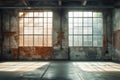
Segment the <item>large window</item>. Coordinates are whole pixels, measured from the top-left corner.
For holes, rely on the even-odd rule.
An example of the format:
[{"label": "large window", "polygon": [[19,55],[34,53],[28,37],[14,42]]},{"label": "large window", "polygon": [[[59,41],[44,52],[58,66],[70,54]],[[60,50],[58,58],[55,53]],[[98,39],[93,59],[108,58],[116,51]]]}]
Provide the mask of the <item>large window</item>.
[{"label": "large window", "polygon": [[26,11],[22,12],[19,12],[19,46],[52,46],[52,12],[48,11]]},{"label": "large window", "polygon": [[103,30],[103,17],[101,12],[87,12],[83,11],[85,12],[79,11],[72,11],[68,13],[69,23],[69,46],[83,46],[88,47],[86,46],[90,47],[88,46],[98,47],[102,47],[103,43],[103,36],[102,38]]}]

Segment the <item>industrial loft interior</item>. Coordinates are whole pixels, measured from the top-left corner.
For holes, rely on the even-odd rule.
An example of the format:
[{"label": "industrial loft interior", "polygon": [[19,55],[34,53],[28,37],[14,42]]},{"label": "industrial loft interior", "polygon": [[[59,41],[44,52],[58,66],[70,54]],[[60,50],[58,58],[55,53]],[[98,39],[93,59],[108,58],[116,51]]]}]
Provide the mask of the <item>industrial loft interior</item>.
[{"label": "industrial loft interior", "polygon": [[0,80],[120,80],[120,0],[0,0]]}]

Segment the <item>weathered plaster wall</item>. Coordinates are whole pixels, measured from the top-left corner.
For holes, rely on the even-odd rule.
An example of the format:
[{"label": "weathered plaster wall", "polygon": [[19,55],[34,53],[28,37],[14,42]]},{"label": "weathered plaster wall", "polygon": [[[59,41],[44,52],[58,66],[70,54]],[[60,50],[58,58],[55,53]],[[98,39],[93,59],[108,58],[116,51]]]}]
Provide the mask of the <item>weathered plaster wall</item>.
[{"label": "weathered plaster wall", "polygon": [[1,24],[2,28],[2,34],[3,32],[2,38],[3,36],[2,48],[3,52],[2,53],[2,58],[5,59],[9,59],[7,60],[12,59],[13,59],[13,55],[12,57],[13,54],[12,51],[14,48],[18,48],[18,26],[17,11],[15,10],[2,10],[2,14],[3,12],[2,17],[2,26]]},{"label": "weathered plaster wall", "polygon": [[64,9],[54,9],[53,12],[53,50],[54,48],[53,55],[53,59],[68,59],[68,33],[67,26],[68,28],[67,23],[68,23],[66,18],[66,14]]},{"label": "weathered plaster wall", "polygon": [[111,60],[112,56],[112,9],[109,10],[109,9],[105,11],[104,14],[104,33],[103,37],[104,35],[103,44],[103,59],[107,59]]},{"label": "weathered plaster wall", "polygon": [[[1,29],[3,28],[1,27],[1,13],[0,13],[0,57],[2,53],[2,30]],[[0,11],[1,12],[1,11]]]},{"label": "weathered plaster wall", "polygon": [[[103,36],[103,48],[101,47],[102,48],[98,47],[69,47],[68,44],[68,13],[69,11],[73,11],[73,9],[62,9],[62,33],[59,32],[61,32],[60,29],[60,13],[59,9],[56,10],[55,8],[54,12],[53,23],[54,21],[53,25],[54,23],[53,30],[53,38],[54,48],[53,53],[54,51],[53,55],[53,59],[63,59],[78,60],[100,60],[106,58],[106,54],[105,54],[108,49],[107,40],[109,38],[106,32],[106,27],[110,25],[106,25],[107,21],[106,23],[106,16],[105,18],[106,14],[105,16],[106,12],[104,15],[104,19],[105,19],[103,23],[104,23],[103,30],[104,30],[103,33],[104,31]],[[59,34],[61,35],[62,43],[60,42],[58,38],[59,38]],[[79,10],[81,9],[77,9],[75,10]],[[61,48],[62,45],[62,50]]]},{"label": "weathered plaster wall", "polygon": [[115,60],[120,61],[120,9],[115,9],[113,12],[113,50],[112,59]]},{"label": "weathered plaster wall", "polygon": [[[52,48],[48,48],[44,49],[41,47],[42,48],[34,47],[29,47],[24,48],[22,47],[18,47],[18,40],[19,42],[18,34],[19,30],[18,32],[18,12],[15,10],[3,10],[4,15],[3,13],[2,16],[3,14],[3,26],[2,24],[4,34],[3,41],[3,58],[8,59],[17,59],[17,58],[26,60],[39,59],[62,59],[62,60],[64,59],[69,60],[67,59],[74,60],[100,60],[102,59],[104,55],[102,54],[105,52],[107,45],[106,47],[107,39],[106,41],[107,35],[105,33],[106,22],[104,22],[104,37],[106,37],[102,40],[105,41],[105,45],[104,46],[105,50],[101,47],[102,48],[96,47],[69,47],[68,44],[68,11],[70,10],[64,9],[52,9],[53,13],[53,46]],[[110,50],[112,49],[109,49],[110,53],[111,52]]]}]

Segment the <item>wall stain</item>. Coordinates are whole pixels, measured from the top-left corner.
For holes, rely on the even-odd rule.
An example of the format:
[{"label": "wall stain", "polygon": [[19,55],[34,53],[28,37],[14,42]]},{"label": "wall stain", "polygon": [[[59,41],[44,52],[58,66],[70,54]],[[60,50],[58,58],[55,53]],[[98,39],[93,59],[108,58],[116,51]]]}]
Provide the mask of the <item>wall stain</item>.
[{"label": "wall stain", "polygon": [[114,40],[113,45],[116,49],[120,50],[120,30],[116,30],[118,31],[114,31],[113,34],[113,40],[114,38],[113,42]]},{"label": "wall stain", "polygon": [[64,32],[57,32],[57,40],[54,45],[57,46],[59,46],[61,44],[61,40],[65,40]]},{"label": "wall stain", "polygon": [[24,57],[22,58],[27,57],[32,58],[43,59],[47,59],[45,58],[50,59],[52,56],[52,47],[20,47],[18,48],[13,48],[12,50],[13,58],[17,58],[19,56],[20,57]]}]

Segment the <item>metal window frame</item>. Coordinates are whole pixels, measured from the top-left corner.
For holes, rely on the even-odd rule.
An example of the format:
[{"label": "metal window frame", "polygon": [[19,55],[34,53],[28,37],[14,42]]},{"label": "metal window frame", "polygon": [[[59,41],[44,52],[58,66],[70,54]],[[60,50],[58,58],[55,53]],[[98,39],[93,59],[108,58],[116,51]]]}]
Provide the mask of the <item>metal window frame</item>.
[{"label": "metal window frame", "polygon": [[[45,10],[45,11],[43,10],[43,11],[38,11],[37,9],[36,11],[31,11],[30,9],[29,11],[20,11],[24,13],[24,12],[32,12],[33,13],[33,17],[30,17],[28,16],[28,17],[23,16],[23,17],[18,17],[18,18],[23,18],[23,33],[22,34],[20,33],[20,26],[19,26],[19,36],[22,36],[23,37],[23,43],[22,44],[23,44],[23,47],[31,47],[30,45],[27,44],[27,46],[25,46],[25,39],[24,39],[24,36],[32,36],[33,37],[33,44],[32,47],[36,46],[34,42],[34,38],[35,36],[41,36],[42,37],[43,36],[43,38],[42,38],[42,43],[43,43],[42,45],[39,45],[40,47],[52,47],[53,45],[51,41],[51,45],[48,44],[48,36],[51,36],[52,37],[52,34],[48,34],[48,25],[49,23],[48,23],[48,20],[49,18],[53,18],[53,16],[51,17],[48,16],[48,12],[52,12],[52,11],[47,11]],[[34,25],[35,23],[34,23],[34,20],[35,18],[43,18],[43,26],[38,26],[38,27],[43,27],[43,31],[42,34],[34,34],[34,28],[35,28],[35,25]],[[33,26],[31,26],[31,27],[33,27],[33,34],[25,34],[24,31],[25,30],[24,28],[25,28],[25,21],[24,22],[25,18],[29,19],[32,18],[33,19]],[[34,12],[38,12],[39,13],[39,12],[42,12],[43,13],[43,17],[34,17],[35,15],[34,15]],[[47,28],[46,28],[47,29],[47,34],[44,34],[44,29],[45,27],[44,26],[45,23],[47,25]],[[44,44],[44,37],[46,36],[47,37],[47,44],[46,45]],[[46,12],[47,13],[47,16],[46,17],[44,17],[44,12]],[[44,22],[44,20],[45,18],[47,19],[47,22]],[[20,45],[20,41],[19,41],[19,46],[22,46]],[[28,26],[29,28],[30,26]],[[52,28],[51,29],[52,30]],[[53,23],[53,22],[52,22]],[[20,24],[20,23],[19,23]],[[28,23],[27,24],[28,24]],[[52,38],[51,38],[52,39]],[[20,40],[20,39],[19,39]],[[39,40],[39,39],[38,39]],[[51,40],[52,41],[52,40]],[[37,46],[38,46],[38,45]]]},{"label": "metal window frame", "polygon": [[[103,35],[103,31],[102,30],[102,34],[101,34],[97,33],[99,34],[94,34],[94,29],[93,24],[94,26],[93,20],[94,18],[98,19],[102,19],[103,21],[103,16],[101,17],[94,17],[93,14],[95,11],[91,11],[92,13],[92,17],[84,17],[84,12],[91,12],[89,11],[69,11],[72,12],[72,17],[69,17],[68,15],[68,20],[71,18],[73,22],[73,24],[72,22],[73,28],[72,33],[67,32],[69,33],[69,36],[72,36],[73,40],[72,38],[73,42],[72,43],[74,44],[68,46],[71,47],[103,47],[101,46],[94,46],[93,41],[94,41],[93,38],[94,35],[98,35],[104,37],[101,35]],[[74,20],[75,18],[79,18],[77,19],[82,18],[82,30],[82,34],[74,34],[74,28],[75,28],[74,24]],[[85,28],[84,23],[84,19],[87,18],[85,19],[91,18],[92,20],[92,34],[87,34],[89,33],[85,34],[84,33],[84,26]],[[79,36],[77,37],[82,36],[82,46],[75,46],[74,43],[74,36]],[[92,45],[86,46],[84,44],[84,36],[92,36]],[[82,17],[74,17],[74,12],[82,12]],[[72,23],[67,22],[70,24]],[[100,13],[104,14],[101,12],[100,12]],[[81,27],[81,26],[77,26],[80,27]],[[103,23],[101,24],[103,25]],[[97,12],[96,11],[96,13],[97,13]],[[78,22],[78,24],[79,24],[79,23]],[[98,23],[97,22],[97,24],[98,24]],[[103,27],[104,26],[102,26],[102,27]],[[69,30],[69,27],[68,28]],[[87,31],[88,33],[88,30]],[[68,41],[69,41],[69,40],[68,39]],[[79,42],[78,43],[79,45]],[[102,45],[103,45],[103,44],[102,43]]]}]

